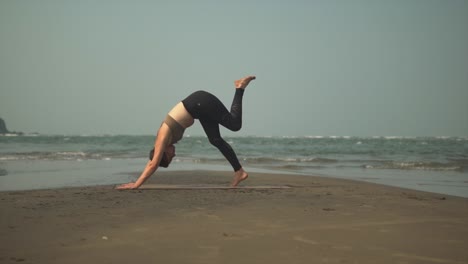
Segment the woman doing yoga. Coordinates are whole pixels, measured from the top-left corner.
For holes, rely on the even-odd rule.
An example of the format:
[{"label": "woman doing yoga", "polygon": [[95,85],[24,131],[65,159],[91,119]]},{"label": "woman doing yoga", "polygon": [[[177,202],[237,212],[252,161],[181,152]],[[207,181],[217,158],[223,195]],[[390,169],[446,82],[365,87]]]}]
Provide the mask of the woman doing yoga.
[{"label": "woman doing yoga", "polygon": [[204,91],[198,91],[193,93],[175,106],[168,114],[158,131],[153,149],[150,154],[150,159],[140,177],[134,182],[123,184],[117,187],[119,189],[137,189],[156,171],[159,166],[167,168],[175,155],[175,149],[174,144],[178,142],[182,137],[185,129],[193,125],[195,119],[199,120],[211,144],[217,147],[232,166],[234,171],[234,177],[231,186],[235,187],[242,181],[248,178],[248,175],[241,166],[235,153],[229,144],[220,135],[219,124],[233,131],[239,131],[242,125],[242,100],[245,89],[250,81],[254,80],[256,76],[249,76],[234,82],[236,89],[230,112],[226,108],[216,96]]}]

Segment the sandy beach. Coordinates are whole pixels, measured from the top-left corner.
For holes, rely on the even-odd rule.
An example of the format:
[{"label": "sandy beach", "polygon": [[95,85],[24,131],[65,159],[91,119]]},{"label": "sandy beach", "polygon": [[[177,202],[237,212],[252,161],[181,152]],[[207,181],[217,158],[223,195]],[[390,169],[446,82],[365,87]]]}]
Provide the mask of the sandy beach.
[{"label": "sandy beach", "polygon": [[[244,184],[249,186],[272,185],[289,185],[288,189],[186,190],[149,190],[117,191],[111,186],[84,187],[26,191],[0,192],[1,215],[0,222],[0,263],[370,263],[468,263],[468,199],[353,181],[307,176],[253,173]],[[162,172],[150,179],[150,184],[229,184],[232,172],[194,171]]]}]

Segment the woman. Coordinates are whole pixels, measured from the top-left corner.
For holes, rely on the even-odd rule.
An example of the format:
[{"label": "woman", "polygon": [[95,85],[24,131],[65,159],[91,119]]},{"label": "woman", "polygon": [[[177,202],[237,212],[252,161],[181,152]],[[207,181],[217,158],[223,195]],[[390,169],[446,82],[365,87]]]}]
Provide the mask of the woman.
[{"label": "woman", "polygon": [[169,165],[175,155],[175,149],[174,144],[178,142],[182,137],[185,129],[193,125],[195,118],[199,120],[211,144],[217,147],[232,166],[234,171],[234,177],[231,186],[235,187],[242,181],[248,178],[248,175],[241,166],[235,153],[229,144],[221,138],[219,127],[220,124],[233,131],[240,130],[242,123],[242,101],[244,90],[250,82],[256,78],[255,76],[248,76],[234,82],[236,89],[230,113],[217,97],[205,91],[198,91],[193,93],[179,103],[168,113],[157,134],[154,146],[154,150],[150,153],[150,160],[137,181],[121,185],[116,188],[121,189],[137,189],[156,171],[159,166],[166,167]]}]

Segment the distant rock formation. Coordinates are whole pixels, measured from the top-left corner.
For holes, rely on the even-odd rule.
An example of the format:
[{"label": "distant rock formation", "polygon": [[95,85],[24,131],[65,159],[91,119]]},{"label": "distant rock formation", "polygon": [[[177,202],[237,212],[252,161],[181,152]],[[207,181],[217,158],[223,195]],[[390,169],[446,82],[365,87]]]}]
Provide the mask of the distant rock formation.
[{"label": "distant rock formation", "polygon": [[0,135],[7,134],[20,135],[20,136],[25,134],[23,132],[11,131],[10,131],[7,129],[5,121],[1,118],[0,119]]},{"label": "distant rock formation", "polygon": [[4,134],[11,133],[7,130],[6,125],[3,119],[0,118],[0,134]]}]

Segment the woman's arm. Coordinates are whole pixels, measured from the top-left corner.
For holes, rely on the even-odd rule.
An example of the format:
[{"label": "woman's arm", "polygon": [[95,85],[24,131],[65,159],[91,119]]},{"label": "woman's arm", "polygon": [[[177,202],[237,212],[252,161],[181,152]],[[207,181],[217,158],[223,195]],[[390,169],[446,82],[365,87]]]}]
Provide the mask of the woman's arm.
[{"label": "woman's arm", "polygon": [[171,137],[170,129],[164,122],[158,132],[155,142],[154,149],[155,149],[153,159],[147,163],[147,164],[141,175],[139,177],[136,182],[126,183],[128,184],[123,184],[117,187],[117,189],[136,189],[140,187],[157,169],[160,162],[164,154],[166,148],[169,144]]}]

